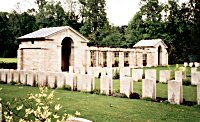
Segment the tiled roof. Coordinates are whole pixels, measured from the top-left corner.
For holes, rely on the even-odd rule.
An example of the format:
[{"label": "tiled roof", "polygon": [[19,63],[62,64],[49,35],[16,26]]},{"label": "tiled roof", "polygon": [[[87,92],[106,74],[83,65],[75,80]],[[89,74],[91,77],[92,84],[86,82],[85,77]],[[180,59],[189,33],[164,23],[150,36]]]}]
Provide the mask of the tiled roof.
[{"label": "tiled roof", "polygon": [[136,43],[133,47],[152,47],[156,46],[159,42],[162,42],[166,48],[167,48],[167,47],[161,39],[154,39],[150,40],[142,40]]},{"label": "tiled roof", "polygon": [[46,39],[45,38],[58,32],[61,31],[69,29],[79,36],[85,41],[83,42],[88,42],[90,41],[78,32],[69,26],[63,26],[61,27],[55,27],[43,28],[33,32],[25,35],[18,38],[19,40],[22,39],[35,39],[42,38]]},{"label": "tiled roof", "polygon": [[43,28],[33,32],[20,37],[17,39],[22,39],[37,38],[44,38],[50,35],[55,33],[64,29],[67,29],[68,27],[69,26],[64,26],[62,27],[57,27]]}]

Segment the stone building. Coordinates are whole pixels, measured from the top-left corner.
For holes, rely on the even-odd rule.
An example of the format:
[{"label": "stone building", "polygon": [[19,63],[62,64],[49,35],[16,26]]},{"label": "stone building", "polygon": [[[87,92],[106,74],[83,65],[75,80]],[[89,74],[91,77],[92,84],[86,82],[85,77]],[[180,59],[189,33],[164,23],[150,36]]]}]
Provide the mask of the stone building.
[{"label": "stone building", "polygon": [[72,28],[68,26],[64,26],[62,27],[56,27],[44,28],[18,38],[18,40],[20,43],[18,51],[18,70],[30,70],[49,71],[58,72],[65,71],[69,71],[69,66],[73,66],[74,68],[79,67],[86,67],[84,68],[93,67],[122,67],[127,66],[132,67],[153,66],[164,65],[168,65],[168,58],[167,47],[161,39],[151,40],[142,40],[132,47],[134,48],[125,49],[121,48],[95,47],[88,47],[87,44],[90,41]]}]

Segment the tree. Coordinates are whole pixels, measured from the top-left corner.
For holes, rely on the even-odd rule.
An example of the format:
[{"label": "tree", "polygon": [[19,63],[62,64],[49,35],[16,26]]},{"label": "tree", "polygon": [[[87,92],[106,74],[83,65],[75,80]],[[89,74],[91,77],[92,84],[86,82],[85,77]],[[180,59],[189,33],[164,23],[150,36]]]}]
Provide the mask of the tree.
[{"label": "tree", "polygon": [[106,16],[105,8],[106,4],[105,5],[105,0],[92,0],[94,1],[88,0],[79,0],[79,1],[81,5],[81,10],[80,8],[82,19],[83,25],[80,30],[81,33],[85,36],[89,38],[90,42],[89,46],[90,45],[94,45],[98,46],[102,44],[101,43],[102,39],[106,36],[101,36],[107,34],[101,34],[104,33],[106,29],[109,29],[109,24],[108,20]]}]

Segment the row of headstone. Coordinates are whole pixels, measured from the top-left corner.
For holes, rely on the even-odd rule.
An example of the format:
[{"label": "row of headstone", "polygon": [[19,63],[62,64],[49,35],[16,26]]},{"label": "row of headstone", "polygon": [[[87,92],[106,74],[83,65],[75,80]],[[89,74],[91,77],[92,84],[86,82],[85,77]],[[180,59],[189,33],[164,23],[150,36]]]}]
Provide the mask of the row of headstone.
[{"label": "row of headstone", "polygon": [[16,83],[20,83],[25,85],[36,86],[47,86],[51,88],[61,88],[65,86],[65,85],[69,85],[73,90],[74,84],[74,74],[70,73],[54,72],[40,72],[28,71],[24,71],[10,70],[0,69],[0,80],[7,83],[15,82]]},{"label": "row of headstone", "polygon": [[193,62],[195,63],[191,62],[190,63],[184,62],[183,66],[185,67],[189,67],[187,66],[191,67],[195,66],[193,67],[199,67],[200,65],[198,62]]}]

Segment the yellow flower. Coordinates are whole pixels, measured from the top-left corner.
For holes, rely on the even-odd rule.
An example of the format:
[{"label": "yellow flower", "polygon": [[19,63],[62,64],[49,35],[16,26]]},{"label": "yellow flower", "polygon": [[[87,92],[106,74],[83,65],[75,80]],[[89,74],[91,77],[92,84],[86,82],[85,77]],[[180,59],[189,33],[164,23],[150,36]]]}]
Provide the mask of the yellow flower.
[{"label": "yellow flower", "polygon": [[19,106],[16,108],[18,111],[22,109],[23,108],[23,104],[20,106]]},{"label": "yellow flower", "polygon": [[59,104],[58,103],[55,107],[56,112],[57,111],[61,109],[63,107]]},{"label": "yellow flower", "polygon": [[81,115],[80,112],[76,111],[75,114],[76,116],[80,116]]},{"label": "yellow flower", "polygon": [[60,117],[56,114],[55,114],[52,116],[56,119],[58,119]]},{"label": "yellow flower", "polygon": [[4,88],[0,88],[0,92],[2,89]]}]

